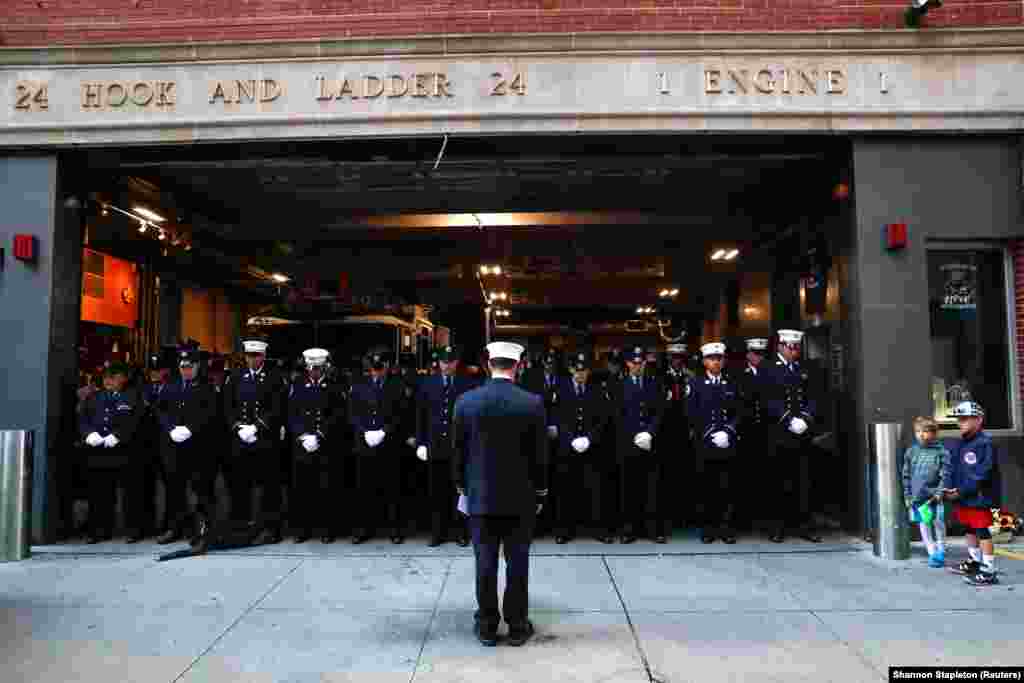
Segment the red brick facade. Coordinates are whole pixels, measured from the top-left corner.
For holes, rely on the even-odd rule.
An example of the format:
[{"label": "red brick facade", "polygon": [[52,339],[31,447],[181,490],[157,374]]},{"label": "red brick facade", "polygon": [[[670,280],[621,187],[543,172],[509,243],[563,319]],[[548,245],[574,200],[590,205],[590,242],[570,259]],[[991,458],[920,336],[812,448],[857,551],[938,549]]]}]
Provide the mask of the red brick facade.
[{"label": "red brick facade", "polygon": [[[908,0],[3,0],[0,4],[0,46],[106,43],[270,40],[425,35],[436,34],[641,31],[772,31],[901,28]],[[946,0],[945,5],[924,17],[923,27],[1015,26],[1024,23],[1024,4],[1019,0]]]}]

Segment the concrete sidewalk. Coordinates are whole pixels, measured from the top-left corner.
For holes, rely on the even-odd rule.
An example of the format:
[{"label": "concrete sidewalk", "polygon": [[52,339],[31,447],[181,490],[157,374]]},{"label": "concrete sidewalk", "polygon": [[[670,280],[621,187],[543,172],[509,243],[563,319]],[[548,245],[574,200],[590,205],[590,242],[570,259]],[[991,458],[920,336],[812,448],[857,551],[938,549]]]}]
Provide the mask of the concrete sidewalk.
[{"label": "concrete sidewalk", "polygon": [[[643,683],[649,681],[883,681],[889,665],[1021,665],[1024,658],[1024,562],[999,557],[1002,586],[976,589],[948,572],[927,568],[920,548],[908,563],[878,561],[864,544],[838,537],[821,546],[797,541],[781,545],[743,539],[736,546],[704,545],[688,534],[663,546],[641,541],[629,546],[576,542],[563,547],[546,540],[535,545],[531,567],[531,616],[539,634],[524,647],[483,648],[473,637],[474,570],[471,550],[449,544],[432,550],[420,539],[396,547],[389,543],[281,544],[157,564],[154,557],[174,546],[108,544],[37,548],[31,561],[0,565],[0,679],[5,683],[228,681],[493,682],[593,681]],[[959,562],[967,553],[954,545],[948,563]]]}]

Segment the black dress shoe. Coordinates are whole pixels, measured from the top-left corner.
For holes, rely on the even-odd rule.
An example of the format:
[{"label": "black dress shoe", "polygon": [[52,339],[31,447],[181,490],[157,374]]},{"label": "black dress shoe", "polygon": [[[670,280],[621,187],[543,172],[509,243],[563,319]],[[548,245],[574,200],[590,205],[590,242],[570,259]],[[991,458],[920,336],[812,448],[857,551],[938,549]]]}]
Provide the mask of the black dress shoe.
[{"label": "black dress shoe", "polygon": [[715,535],[707,532],[703,532],[701,536],[701,543],[708,544],[713,543],[716,539]]},{"label": "black dress shoe", "polygon": [[111,539],[109,535],[101,533],[90,533],[86,539],[86,544],[97,544]]},{"label": "black dress shoe", "polygon": [[432,536],[427,543],[428,547],[437,547],[441,545],[443,541],[441,537],[437,536]]},{"label": "black dress shoe", "polygon": [[623,534],[620,538],[620,543],[625,544],[629,544],[633,543],[637,540],[637,536],[630,534]]},{"label": "black dress shoe", "polygon": [[404,537],[401,535],[393,535],[390,539],[393,545],[394,544],[402,544],[404,541]]},{"label": "black dress shoe", "polygon": [[312,536],[312,533],[307,530],[303,530],[296,534],[294,541],[295,544],[307,542]]},{"label": "black dress shoe", "polygon": [[280,533],[274,530],[264,529],[253,542],[254,545],[263,545],[279,543],[282,539]]},{"label": "black dress shoe", "polygon": [[361,544],[369,539],[369,535],[363,534],[354,534],[351,538],[351,542],[354,544]]},{"label": "black dress shoe", "polygon": [[181,540],[181,534],[176,530],[167,530],[157,538],[157,544],[164,545]]},{"label": "black dress shoe", "polygon": [[800,530],[799,537],[812,543],[822,543],[824,539],[813,530],[810,529]]},{"label": "black dress shoe", "polygon": [[737,539],[735,535],[730,532],[723,535],[721,540],[726,544],[732,545],[736,543]]},{"label": "black dress shoe", "polygon": [[771,542],[776,543],[781,543],[785,540],[785,535],[784,531],[780,529],[775,531],[770,537]]},{"label": "black dress shoe", "polygon": [[612,544],[616,541],[614,535],[608,534],[610,535],[604,535],[596,537],[598,541],[604,544]]},{"label": "black dress shoe", "polygon": [[323,544],[332,544],[335,540],[335,535],[332,533],[325,533],[320,539]]},{"label": "black dress shoe", "polygon": [[535,630],[531,622],[528,619],[525,625],[510,627],[508,642],[510,646],[521,646],[531,638],[534,634]]},{"label": "black dress shoe", "polygon": [[569,539],[567,536],[557,536],[555,540],[557,544],[564,544],[568,543]]},{"label": "black dress shoe", "polygon": [[129,533],[126,538],[126,543],[130,544],[134,544],[139,542],[143,540],[144,534],[140,531],[135,531]]},{"label": "black dress shoe", "polygon": [[496,645],[497,641],[497,627],[485,627],[479,623],[475,623],[474,630],[480,643],[485,646],[492,647]]},{"label": "black dress shoe", "polygon": [[667,537],[664,535],[659,535],[654,538],[654,542],[658,544],[666,544],[667,542]]},{"label": "black dress shoe", "polygon": [[467,536],[460,536],[457,541],[457,545],[461,547],[465,547],[469,546],[470,542],[470,538]]}]

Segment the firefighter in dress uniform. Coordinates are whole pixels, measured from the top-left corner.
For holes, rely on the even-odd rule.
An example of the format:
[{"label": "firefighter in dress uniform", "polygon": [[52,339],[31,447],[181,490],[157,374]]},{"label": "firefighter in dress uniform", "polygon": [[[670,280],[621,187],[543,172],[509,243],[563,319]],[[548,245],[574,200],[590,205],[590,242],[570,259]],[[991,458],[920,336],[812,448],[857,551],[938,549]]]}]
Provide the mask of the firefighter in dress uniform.
[{"label": "firefighter in dress uniform", "polygon": [[591,504],[585,480],[586,465],[599,454],[609,417],[610,405],[600,387],[591,382],[592,358],[586,351],[573,354],[570,364],[571,377],[563,378],[559,388],[559,396],[555,410],[559,436],[553,471],[558,493],[553,500],[556,543],[564,544],[576,537],[579,526],[588,520]]},{"label": "firefighter in dress uniform", "polygon": [[257,544],[281,542],[281,429],[284,425],[287,386],[280,370],[270,367],[266,360],[267,343],[256,338],[242,342],[247,367],[234,371],[227,377],[223,392],[225,418],[231,437],[231,456],[224,466],[231,499],[232,520],[245,521],[252,519],[251,497],[254,484],[262,487],[260,534],[256,540]]},{"label": "firefighter in dress uniform", "polygon": [[288,422],[294,468],[291,495],[291,521],[296,534],[294,541],[299,544],[310,539],[316,526],[324,528],[321,541],[326,544],[334,541],[338,533],[338,524],[347,511],[338,509],[338,495],[344,500],[343,461],[347,446],[347,395],[343,384],[329,376],[330,364],[329,351],[312,347],[303,352],[304,373],[290,386],[288,401]]},{"label": "firefighter in dress uniform", "polygon": [[[558,427],[556,417],[558,405],[558,390],[561,379],[559,352],[555,349],[547,349],[537,365],[524,372],[521,381],[523,388],[542,397],[545,404],[549,450],[547,461],[549,469],[547,480],[554,481],[550,470],[558,449]],[[553,505],[544,508],[536,520],[535,537],[542,537],[552,530]],[[549,493],[551,501],[558,494],[558,490],[551,486]]]},{"label": "firefighter in dress uniform", "polygon": [[687,389],[692,375],[687,368],[688,351],[685,343],[668,344],[666,351],[668,364],[662,377],[666,390],[667,404],[659,447],[663,468],[659,499],[664,502],[665,514],[670,521],[685,526],[692,514],[692,501],[683,496],[672,495],[671,490],[680,482],[692,480],[694,459],[687,407]]},{"label": "firefighter in dress uniform", "polygon": [[812,427],[815,417],[815,404],[808,391],[809,376],[800,364],[802,332],[794,330],[778,330],[778,356],[764,368],[764,399],[762,408],[773,437],[772,472],[782,494],[782,519],[777,520],[771,540],[778,543],[783,541],[788,529],[796,530],[798,537],[816,543],[823,541],[811,523],[809,505],[809,459],[811,452]]},{"label": "firefighter in dress uniform", "polygon": [[183,537],[188,521],[188,497],[187,490],[190,485],[197,498],[196,514],[206,519],[215,512],[214,481],[216,470],[216,455],[209,438],[217,413],[215,405],[218,396],[212,386],[199,380],[199,350],[184,349],[179,352],[178,361],[180,378],[166,386],[155,403],[160,432],[159,451],[166,490],[165,532],[158,538],[158,543],[165,544],[179,540]]},{"label": "firefighter in dress uniform", "polygon": [[666,543],[666,524],[659,508],[656,480],[659,470],[654,448],[664,415],[666,392],[661,382],[646,376],[646,353],[637,346],[626,358],[628,373],[617,388],[618,395],[614,398],[617,429],[617,453],[619,472],[621,543],[632,543],[644,531],[658,543]]},{"label": "firefighter in dress uniform", "polygon": [[[143,527],[152,525],[154,529],[160,528],[156,512],[156,483],[158,479],[167,485],[161,462],[160,452],[162,437],[162,433],[157,412],[157,404],[162,393],[171,382],[171,360],[168,353],[157,353],[149,356],[147,366],[148,380],[142,390],[144,412],[139,428],[140,455],[139,460],[142,471],[142,499]],[[167,526],[168,522],[165,509],[163,528]],[[148,529],[143,528],[143,536],[148,536]]]},{"label": "firefighter in dress uniform", "polygon": [[701,539],[705,543],[710,543],[719,538],[728,544],[735,544],[736,538],[734,529],[735,499],[735,471],[737,467],[738,425],[741,413],[741,401],[737,384],[724,375],[722,371],[725,360],[725,343],[716,342],[703,345],[701,349],[705,374],[690,380],[687,402],[690,419],[693,426],[698,481],[703,493],[704,516]]},{"label": "firefighter in dress uniform", "polygon": [[89,530],[88,543],[96,543],[111,538],[114,530],[114,508],[118,483],[124,492],[125,516],[128,526],[128,542],[136,542],[142,539],[142,531],[136,525],[140,524],[141,490],[139,479],[138,429],[144,413],[144,403],[140,390],[128,386],[130,370],[123,362],[113,362],[104,369],[103,388],[87,398],[80,415],[79,430],[86,446],[85,454],[89,489]]},{"label": "firefighter in dress uniform", "polygon": [[460,352],[456,347],[448,346],[437,351],[440,373],[426,378],[421,382],[417,395],[416,425],[417,457],[427,463],[430,521],[430,547],[439,546],[452,535],[460,547],[469,546],[469,531],[463,518],[456,518],[457,493],[452,481],[451,465],[453,449],[453,439],[451,427],[455,402],[463,394],[477,387],[478,382],[459,374]]},{"label": "firefighter in dress uniform", "polygon": [[751,524],[759,513],[755,503],[762,482],[771,480],[772,473],[769,468],[771,458],[766,457],[765,444],[770,442],[773,436],[767,426],[763,407],[765,375],[763,365],[769,341],[765,338],[751,338],[746,340],[746,362],[742,372],[737,374],[735,379],[739,385],[743,413],[740,422],[740,441],[739,446],[740,470],[737,475],[737,517]]},{"label": "firefighter in dress uniform", "polygon": [[384,352],[377,351],[368,355],[369,373],[362,381],[354,385],[350,394],[349,417],[353,429],[354,453],[356,460],[356,510],[353,515],[356,521],[351,542],[356,544],[363,543],[371,537],[375,530],[385,525],[390,528],[391,543],[399,544],[404,541],[403,504],[401,492],[401,459],[410,449],[400,438],[399,430],[404,389],[400,378],[389,376],[387,359]]},{"label": "firefighter in dress uniform", "polygon": [[620,517],[620,489],[617,447],[618,430],[616,401],[620,391],[623,378],[624,357],[620,349],[610,349],[605,358],[605,366],[594,371],[591,380],[605,402],[605,410],[607,418],[598,447],[590,447],[594,452],[591,458],[597,477],[599,502],[597,526],[599,530],[598,540],[605,544],[615,543],[617,532],[621,528]]}]

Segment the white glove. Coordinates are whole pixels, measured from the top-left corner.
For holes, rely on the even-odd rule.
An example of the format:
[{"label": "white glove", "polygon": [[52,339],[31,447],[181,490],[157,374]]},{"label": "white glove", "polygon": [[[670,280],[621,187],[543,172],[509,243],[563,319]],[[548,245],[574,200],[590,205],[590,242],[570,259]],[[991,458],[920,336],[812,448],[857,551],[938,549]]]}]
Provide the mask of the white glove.
[{"label": "white glove", "polygon": [[238,435],[241,440],[247,443],[252,443],[256,441],[257,428],[253,425],[242,425],[238,430]]},{"label": "white glove", "polygon": [[808,430],[808,424],[801,418],[797,417],[790,420],[789,430],[796,435],[801,435]]},{"label": "white glove", "polygon": [[173,442],[177,443],[181,443],[189,439],[192,435],[191,431],[186,427],[182,426],[178,426],[170,431],[170,437]]},{"label": "white glove", "polygon": [[543,505],[542,503],[538,503],[536,506],[536,514],[540,514],[541,511],[543,507]]},{"label": "white glove", "polygon": [[104,439],[97,432],[93,432],[88,435],[85,440],[86,444],[92,447],[97,447],[104,443]]},{"label": "white glove", "polygon": [[376,447],[384,440],[385,434],[384,430],[365,431],[364,439],[368,446],[372,448]]},{"label": "white glove", "polygon": [[711,437],[712,443],[719,448],[728,448],[730,444],[729,435],[723,431],[719,431],[712,434]]},{"label": "white glove", "polygon": [[558,427],[555,425],[551,425],[547,427],[548,437],[554,439],[558,437]]},{"label": "white glove", "polygon": [[589,449],[590,445],[590,441],[588,437],[578,437],[571,442],[571,446],[578,453],[583,453]]},{"label": "white glove", "polygon": [[316,435],[306,434],[301,437],[301,442],[303,447],[308,453],[312,453],[318,450],[320,446],[318,438]]},{"label": "white glove", "polygon": [[637,434],[634,440],[635,445],[641,449],[646,451],[650,451],[652,446],[652,436],[647,432],[642,432]]},{"label": "white glove", "polygon": [[408,446],[412,448],[416,448],[417,441],[415,437],[414,436],[410,436],[407,440],[406,442]]},{"label": "white glove", "polygon": [[427,461],[428,457],[428,450],[426,446],[419,446],[416,450],[416,456],[422,461]]},{"label": "white glove", "polygon": [[110,448],[117,446],[120,442],[118,438],[113,434],[109,434],[103,441],[105,447]]}]

